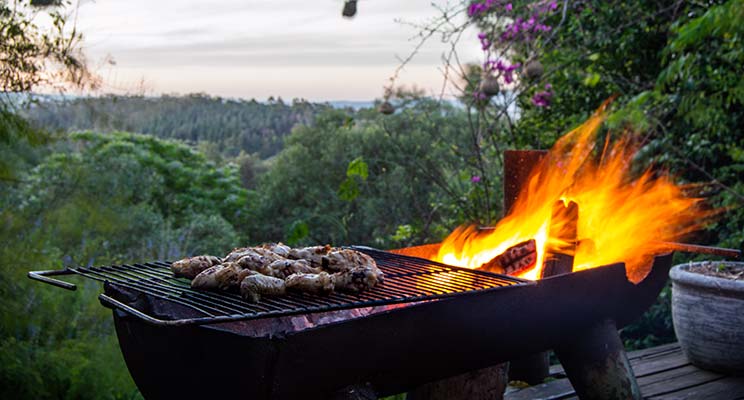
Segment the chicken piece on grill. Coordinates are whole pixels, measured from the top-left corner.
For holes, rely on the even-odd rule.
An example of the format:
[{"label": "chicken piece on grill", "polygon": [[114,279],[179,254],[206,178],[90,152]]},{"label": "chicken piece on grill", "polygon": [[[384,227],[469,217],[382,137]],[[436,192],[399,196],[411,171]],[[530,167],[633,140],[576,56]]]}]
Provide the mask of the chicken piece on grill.
[{"label": "chicken piece on grill", "polygon": [[276,260],[267,267],[271,270],[271,275],[281,279],[285,279],[289,276],[296,273],[313,274],[321,272],[321,268],[313,268],[307,260],[298,259],[300,260]]},{"label": "chicken piece on grill", "polygon": [[240,292],[242,297],[247,301],[256,303],[260,300],[262,296],[270,296],[283,295],[286,291],[285,281],[281,279],[259,274],[250,275],[243,279],[240,285]]},{"label": "chicken piece on grill", "polygon": [[205,270],[222,262],[220,258],[212,256],[197,256],[183,259],[172,263],[171,265],[171,269],[175,277],[184,277],[189,279],[193,279],[200,273]]},{"label": "chicken piece on grill", "polygon": [[254,258],[258,258],[262,257],[270,261],[267,264],[276,260],[284,258],[273,251],[262,247],[245,247],[235,249],[228,254],[224,259],[224,261],[229,262],[235,262],[244,257],[249,256]]},{"label": "chicken piece on grill", "polygon": [[349,249],[334,249],[325,256],[322,261],[322,268],[335,272],[341,272],[359,267],[373,267],[377,269],[376,261],[369,256],[363,253]]},{"label": "chicken piece on grill", "polygon": [[335,282],[335,277],[324,271],[317,273],[296,273],[291,275],[286,278],[286,285],[287,289],[294,289],[304,292],[328,294],[334,290]]},{"label": "chicken piece on grill", "polygon": [[339,290],[350,292],[361,292],[372,288],[378,284],[382,284],[384,281],[384,274],[376,266],[368,265],[366,266],[360,266],[347,270],[333,274],[335,281],[335,288]]},{"label": "chicken piece on grill", "polygon": [[197,275],[191,282],[191,287],[195,289],[204,290],[213,290],[218,288],[219,284],[217,278],[218,273],[226,267],[223,265],[219,264],[214,266],[213,266],[206,269]]},{"label": "chicken piece on grill", "polygon": [[241,268],[255,270],[265,275],[272,276],[272,270],[268,267],[275,261],[285,260],[284,258],[268,250],[259,248],[255,248],[254,251],[247,251],[242,253],[242,256],[236,262]]},{"label": "chicken piece on grill", "polygon": [[224,263],[223,265],[224,267],[215,273],[215,279],[218,285],[219,289],[227,291],[233,288],[237,289],[240,282],[239,275],[243,270],[237,263]]},{"label": "chicken piece on grill", "polygon": [[283,243],[279,242],[280,243],[265,243],[259,247],[269,250],[282,257],[288,258],[291,248]]},{"label": "chicken piece on grill", "polygon": [[256,271],[248,269],[243,269],[238,273],[238,276],[237,280],[239,283],[243,281],[246,277],[256,275],[264,275]]},{"label": "chicken piece on grill", "polygon": [[290,249],[288,258],[293,259],[303,259],[309,261],[313,267],[323,267],[323,259],[332,249],[330,245],[325,245],[323,246],[316,246],[301,248],[296,248]]}]

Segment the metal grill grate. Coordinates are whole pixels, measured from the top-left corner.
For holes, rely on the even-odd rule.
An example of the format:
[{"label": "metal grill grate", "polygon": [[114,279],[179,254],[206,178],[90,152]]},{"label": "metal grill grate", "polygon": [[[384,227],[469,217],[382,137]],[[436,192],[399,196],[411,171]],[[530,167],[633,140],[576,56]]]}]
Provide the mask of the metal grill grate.
[{"label": "metal grill grate", "polygon": [[260,303],[245,302],[237,293],[200,291],[191,289],[189,280],[172,276],[169,262],[152,262],[141,264],[71,268],[61,271],[40,271],[28,273],[30,278],[74,290],[74,285],[48,278],[52,275],[78,274],[91,279],[116,285],[151,296],[176,303],[201,313],[203,317],[163,321],[104,295],[100,299],[149,322],[161,325],[179,325],[204,324],[292,315],[440,299],[469,293],[493,290],[517,284],[527,284],[532,282],[508,276],[455,267],[423,259],[395,254],[363,247],[353,247],[375,258],[379,268],[385,273],[385,283],[367,291],[357,294],[334,292],[327,296],[307,293],[289,293],[283,296],[262,298]]}]

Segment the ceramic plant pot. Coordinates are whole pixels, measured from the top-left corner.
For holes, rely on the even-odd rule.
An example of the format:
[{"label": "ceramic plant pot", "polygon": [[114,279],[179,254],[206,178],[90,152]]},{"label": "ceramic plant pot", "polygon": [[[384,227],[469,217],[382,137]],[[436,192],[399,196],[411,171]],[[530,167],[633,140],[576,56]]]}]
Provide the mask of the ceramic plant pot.
[{"label": "ceramic plant pot", "polygon": [[[744,271],[744,262],[707,262],[690,263],[674,266],[669,273],[673,284],[672,295],[672,312],[675,331],[681,347],[691,363],[705,369],[744,375],[744,273],[734,280],[737,271]],[[723,269],[734,271],[734,278],[714,276],[691,271],[703,267],[714,270]]]}]

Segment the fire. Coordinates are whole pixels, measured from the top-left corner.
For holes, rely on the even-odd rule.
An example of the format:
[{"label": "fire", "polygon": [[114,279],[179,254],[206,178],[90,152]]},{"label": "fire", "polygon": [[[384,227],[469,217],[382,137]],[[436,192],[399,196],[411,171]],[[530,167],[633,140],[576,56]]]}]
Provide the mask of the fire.
[{"label": "fire", "polygon": [[[635,283],[642,281],[649,273],[654,256],[671,251],[667,242],[679,240],[691,232],[700,229],[711,212],[701,209],[701,199],[685,197],[684,186],[674,184],[670,176],[649,168],[639,175],[632,173],[632,159],[640,148],[627,136],[612,144],[606,141],[599,154],[595,152],[597,132],[605,117],[604,105],[585,123],[562,137],[534,169],[509,213],[491,230],[483,231],[474,226],[462,226],[453,231],[443,242],[435,259],[448,264],[477,269],[515,244],[535,238],[538,254],[535,267],[520,274],[523,279],[540,280],[544,261],[552,252],[574,255],[574,272],[620,262],[625,262],[627,279]],[[556,205],[567,205],[574,201],[578,206],[578,217],[574,214],[556,212]]]}]

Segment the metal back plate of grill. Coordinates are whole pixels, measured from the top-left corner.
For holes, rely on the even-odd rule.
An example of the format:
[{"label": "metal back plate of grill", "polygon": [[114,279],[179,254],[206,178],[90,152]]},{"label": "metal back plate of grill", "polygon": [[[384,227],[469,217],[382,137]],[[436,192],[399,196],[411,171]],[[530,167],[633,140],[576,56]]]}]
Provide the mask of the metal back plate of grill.
[{"label": "metal back plate of grill", "polygon": [[92,279],[116,285],[151,296],[176,303],[201,313],[202,317],[171,320],[162,320],[104,295],[99,296],[102,301],[156,325],[184,325],[205,324],[331,311],[337,310],[433,300],[492,290],[515,285],[534,284],[532,282],[508,276],[455,267],[424,259],[400,255],[364,247],[352,248],[370,255],[385,274],[385,283],[358,294],[335,292],[328,295],[290,292],[280,297],[263,297],[259,303],[245,302],[238,293],[202,291],[191,289],[189,280],[173,277],[169,262],[155,262],[97,267],[69,268],[63,271],[42,271],[29,273],[29,277],[73,290],[75,285],[47,278],[51,275],[76,274]]}]

